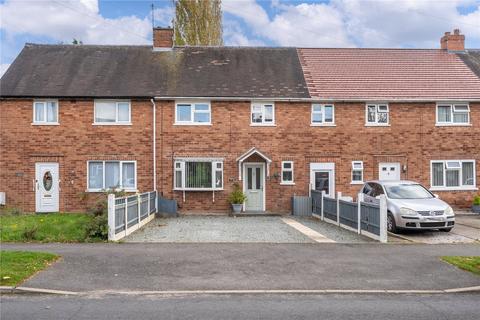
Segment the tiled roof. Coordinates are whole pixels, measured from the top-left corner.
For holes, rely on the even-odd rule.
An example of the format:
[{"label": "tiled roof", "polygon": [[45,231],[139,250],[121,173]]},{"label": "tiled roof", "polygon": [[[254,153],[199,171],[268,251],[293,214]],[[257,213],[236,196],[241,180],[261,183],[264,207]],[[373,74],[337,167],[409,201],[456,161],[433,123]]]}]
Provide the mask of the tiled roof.
[{"label": "tiled roof", "polygon": [[312,98],[330,100],[431,100],[480,99],[480,79],[462,60],[457,54],[434,49],[341,49],[298,48],[300,59],[309,91]]},{"label": "tiled roof", "polygon": [[166,51],[153,51],[151,46],[55,45],[45,45],[27,44],[2,78],[0,85],[0,96],[5,97],[189,97],[292,98],[309,98],[308,92],[295,48],[216,47],[179,47]]}]

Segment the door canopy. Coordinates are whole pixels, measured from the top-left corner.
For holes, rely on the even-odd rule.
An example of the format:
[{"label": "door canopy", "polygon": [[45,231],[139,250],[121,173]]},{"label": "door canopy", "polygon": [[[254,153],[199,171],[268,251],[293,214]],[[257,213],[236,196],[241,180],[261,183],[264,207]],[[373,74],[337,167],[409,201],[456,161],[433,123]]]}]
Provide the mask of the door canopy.
[{"label": "door canopy", "polygon": [[270,164],[272,161],[271,159],[267,157],[264,153],[260,152],[256,147],[253,147],[237,158],[239,176],[239,180],[242,180],[242,172],[243,162],[247,159],[253,155],[256,155],[260,157],[265,160],[266,164],[266,177],[270,176],[269,175],[269,170]]}]

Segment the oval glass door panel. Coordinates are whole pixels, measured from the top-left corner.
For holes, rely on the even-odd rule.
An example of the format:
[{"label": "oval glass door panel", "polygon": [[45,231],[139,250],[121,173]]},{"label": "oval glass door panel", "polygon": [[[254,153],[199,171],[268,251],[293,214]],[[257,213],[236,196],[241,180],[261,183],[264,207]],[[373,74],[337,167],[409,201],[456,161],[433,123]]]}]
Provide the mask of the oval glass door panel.
[{"label": "oval glass door panel", "polygon": [[53,179],[52,175],[50,171],[46,171],[43,177],[43,184],[44,188],[46,191],[50,191],[52,188],[53,183]]}]

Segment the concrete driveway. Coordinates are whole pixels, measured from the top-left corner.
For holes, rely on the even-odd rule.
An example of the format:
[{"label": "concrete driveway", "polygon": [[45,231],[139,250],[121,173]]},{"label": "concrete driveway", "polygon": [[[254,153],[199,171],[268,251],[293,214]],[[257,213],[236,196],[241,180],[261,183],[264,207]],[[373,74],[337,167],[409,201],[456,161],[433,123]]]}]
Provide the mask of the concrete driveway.
[{"label": "concrete driveway", "polygon": [[318,242],[329,243],[335,242],[340,243],[364,243],[371,242],[371,240],[357,234],[327,223],[321,222],[316,219],[296,217],[264,216],[233,217],[221,216],[185,216],[177,218],[157,218],[143,228],[126,237],[123,242],[151,242],[174,243],[314,243]]},{"label": "concrete driveway", "polygon": [[410,242],[430,244],[464,243],[471,243],[480,242],[480,215],[466,214],[456,215],[456,223],[454,228],[449,233],[435,230],[433,231],[404,231],[399,234],[388,238],[399,238]]}]

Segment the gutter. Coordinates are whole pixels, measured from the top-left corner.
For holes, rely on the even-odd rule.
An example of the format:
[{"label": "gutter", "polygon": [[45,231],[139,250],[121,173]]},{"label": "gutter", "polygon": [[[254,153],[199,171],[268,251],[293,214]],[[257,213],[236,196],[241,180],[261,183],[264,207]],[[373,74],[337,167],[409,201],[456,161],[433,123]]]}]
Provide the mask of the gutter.
[{"label": "gutter", "polygon": [[154,99],[150,99],[151,103],[152,103],[153,117],[153,132],[152,136],[153,142],[153,184],[154,191],[157,191],[156,174],[156,105]]}]

